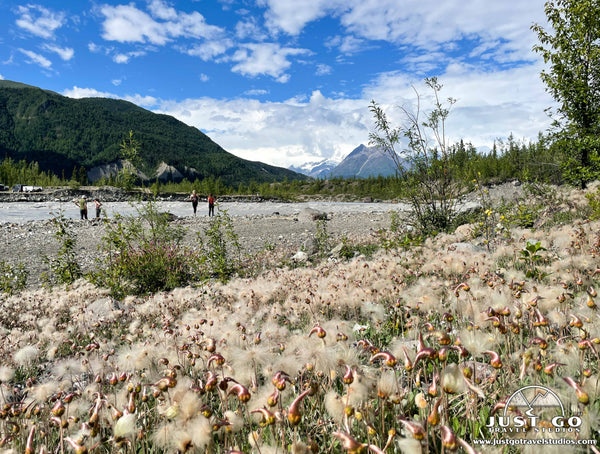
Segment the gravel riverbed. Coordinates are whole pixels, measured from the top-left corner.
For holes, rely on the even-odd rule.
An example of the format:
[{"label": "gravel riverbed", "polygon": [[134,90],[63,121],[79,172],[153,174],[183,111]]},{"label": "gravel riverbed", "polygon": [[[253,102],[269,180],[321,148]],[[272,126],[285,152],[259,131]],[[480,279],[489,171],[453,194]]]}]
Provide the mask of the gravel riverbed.
[{"label": "gravel riverbed", "polygon": [[[317,222],[311,217],[314,212],[307,210],[294,215],[254,215],[232,216],[234,232],[238,235],[243,254],[251,257],[268,246],[278,248],[292,255],[300,249],[307,239],[313,237],[317,231]],[[43,256],[56,257],[61,243],[55,238],[56,226],[49,220],[20,223],[0,223],[0,259],[12,265],[22,263],[29,273],[28,287],[33,288],[41,286],[43,282],[42,274],[50,270],[42,261]],[[373,211],[371,212],[359,212],[327,213],[326,229],[333,245],[344,237],[352,241],[368,241],[381,228],[390,227],[390,212]],[[99,247],[107,229],[102,221],[94,220],[67,220],[68,228],[74,235],[77,260],[85,271],[92,269],[101,254]],[[184,227],[185,233],[184,244],[191,245],[197,244],[198,233],[203,234],[209,223],[207,216],[177,218],[172,223]]]}]

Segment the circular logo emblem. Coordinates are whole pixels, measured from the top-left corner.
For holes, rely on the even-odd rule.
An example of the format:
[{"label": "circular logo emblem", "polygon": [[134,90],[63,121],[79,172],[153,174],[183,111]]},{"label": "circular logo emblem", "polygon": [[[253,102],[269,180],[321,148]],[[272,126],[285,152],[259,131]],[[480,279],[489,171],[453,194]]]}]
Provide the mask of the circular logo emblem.
[{"label": "circular logo emblem", "polygon": [[555,413],[556,415],[565,416],[564,408],[560,399],[555,392],[548,388],[537,385],[531,385],[519,389],[510,396],[506,402],[504,410],[504,416],[506,416],[510,409],[516,409],[525,414],[531,416],[535,415],[541,418],[542,414]]}]

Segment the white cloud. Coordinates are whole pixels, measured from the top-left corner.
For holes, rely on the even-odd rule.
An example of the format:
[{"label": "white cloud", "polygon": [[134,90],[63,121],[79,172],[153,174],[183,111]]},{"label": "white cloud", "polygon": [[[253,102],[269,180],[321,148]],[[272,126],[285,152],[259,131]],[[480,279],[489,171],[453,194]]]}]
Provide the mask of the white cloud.
[{"label": "white cloud", "polygon": [[62,93],[65,96],[76,99],[90,97],[95,97],[116,98],[116,95],[106,92],[102,92],[95,89],[89,88],[84,88],[73,86],[73,88],[64,90]]},{"label": "white cloud", "polygon": [[209,61],[218,56],[224,54],[227,50],[233,46],[233,44],[230,40],[224,39],[225,40],[213,41],[207,41],[201,44],[193,46],[187,49],[182,49],[182,52],[192,56],[200,57],[204,61]]},{"label": "white cloud", "polygon": [[149,9],[153,16],[163,20],[173,20],[177,18],[177,13],[175,9],[171,7],[165,2],[161,0],[152,0],[149,4]]},{"label": "white cloud", "polygon": [[245,159],[258,160],[285,167],[331,156],[342,157],[368,138],[367,126],[369,113],[366,104],[361,100],[334,100],[325,97],[317,91],[307,100],[290,99],[284,102],[261,102],[252,99],[218,100],[207,98],[186,100],[178,103],[172,102],[164,102],[160,104],[160,112],[173,115],[186,123],[200,128],[227,150]]},{"label": "white cloud", "polygon": [[[367,107],[373,98],[384,107],[395,125],[400,125],[403,119],[395,105],[410,108],[416,101],[413,83],[421,96],[422,108],[424,112],[431,108],[431,97],[423,83],[402,72],[388,72],[380,75],[367,86],[361,96],[353,99],[343,98],[335,99],[324,96],[320,91],[314,91],[308,99],[293,98],[283,102],[263,102],[253,99],[218,100],[209,98],[189,99],[180,102],[158,101],[158,112],[172,115],[186,123],[198,127],[228,151],[246,159],[257,160],[286,167],[324,158],[341,159],[361,143],[367,144],[369,132],[373,130],[373,119]],[[550,123],[543,110],[553,102],[539,81],[539,64],[489,73],[479,72],[466,65],[452,64],[438,80],[444,85],[441,94],[443,99],[453,97],[458,99],[449,117],[447,133],[450,141],[466,140],[476,146],[491,146],[496,139],[505,138],[512,132],[517,139],[535,140],[539,132],[545,131]]]},{"label": "white cloud", "polygon": [[235,27],[235,33],[237,38],[241,40],[247,39],[251,39],[255,41],[265,41],[268,37],[267,35],[260,26],[257,22],[256,18],[252,17],[248,17],[243,20],[238,22]]},{"label": "white cloud", "polygon": [[258,96],[265,95],[269,93],[269,91],[264,89],[252,89],[244,92],[245,95],[248,96]]},{"label": "white cloud", "polygon": [[67,61],[71,60],[73,58],[74,54],[74,50],[71,48],[62,48],[58,46],[47,44],[46,43],[43,47],[47,50],[55,53],[59,55],[62,60]]},{"label": "white cloud", "polygon": [[210,80],[210,77],[207,75],[203,73],[199,75],[199,77],[202,82],[206,82]]},{"label": "white cloud", "polygon": [[26,50],[21,48],[18,50],[29,58],[28,63],[36,64],[46,69],[51,68],[52,62],[43,56],[32,51]]},{"label": "white cloud", "polygon": [[344,36],[340,41],[339,49],[341,53],[348,54],[352,54],[364,50],[364,40],[355,38],[354,36]]},{"label": "white cloud", "polygon": [[178,12],[161,1],[152,1],[149,6],[151,13],[161,21],[157,21],[150,15],[132,5],[103,5],[100,9],[101,14],[105,17],[103,24],[103,39],[125,43],[149,43],[157,45],[164,45],[178,38],[210,38],[215,39],[223,34],[223,28],[207,24],[203,16],[196,11],[189,14]]},{"label": "white cloud", "polygon": [[249,76],[253,77],[261,75],[268,75],[283,83],[288,81],[289,76],[284,72],[292,65],[288,57],[293,56],[311,54],[307,49],[283,47],[276,43],[242,44],[230,59],[237,63],[232,67],[232,71],[240,73],[245,76]]},{"label": "white cloud", "polygon": [[28,4],[27,6],[19,6],[16,13],[21,16],[15,21],[16,25],[36,36],[47,39],[54,39],[54,31],[63,25],[65,18],[64,13],[59,13],[53,12],[43,6],[39,5]]},{"label": "white cloud", "polygon": [[323,17],[330,12],[335,12],[336,9],[345,10],[346,1],[340,0],[259,0],[258,5],[267,7],[265,14],[266,23],[269,28],[275,31],[280,30],[291,35],[298,35],[306,25],[308,23]]},{"label": "white cloud", "polygon": [[121,64],[125,64],[129,62],[131,58],[139,57],[142,56],[146,55],[146,52],[142,51],[131,51],[133,52],[123,53],[118,53],[113,56],[113,61],[116,63]]},{"label": "white cloud", "polygon": [[326,64],[318,64],[317,66],[316,75],[320,76],[325,75],[331,74],[332,72],[332,67]]},{"label": "white cloud", "polygon": [[431,0],[406,0],[400,5],[397,0],[307,0],[302,2],[295,0],[261,0],[258,4],[266,8],[265,17],[269,28],[293,35],[299,35],[306,25],[327,15],[338,17],[347,34],[330,43],[342,46],[342,52],[350,53],[360,50],[361,39],[386,41],[398,45],[405,45],[419,48],[428,52],[437,50],[445,44],[466,39],[477,41],[491,50],[490,57],[505,61],[531,60],[531,48],[536,38],[529,28],[533,22],[545,23],[544,10],[544,0],[533,0],[525,2],[491,2],[484,0],[445,1]]},{"label": "white cloud", "polygon": [[119,5],[115,6],[105,5],[101,7],[101,12],[105,17],[103,24],[103,38],[107,40],[121,42],[136,42],[143,43],[148,42],[159,45],[163,45],[170,40],[167,29],[152,19],[150,15],[138,9],[131,5]]},{"label": "white cloud", "polygon": [[[75,86],[71,89],[67,89],[62,92],[63,95],[72,98],[79,99],[77,98],[97,97],[119,99],[123,99],[139,106],[150,108],[157,105],[157,99],[151,96],[147,96],[135,95],[122,97],[112,93],[99,91],[95,89],[79,87]],[[114,85],[118,85],[121,83],[115,83],[113,82]]]}]

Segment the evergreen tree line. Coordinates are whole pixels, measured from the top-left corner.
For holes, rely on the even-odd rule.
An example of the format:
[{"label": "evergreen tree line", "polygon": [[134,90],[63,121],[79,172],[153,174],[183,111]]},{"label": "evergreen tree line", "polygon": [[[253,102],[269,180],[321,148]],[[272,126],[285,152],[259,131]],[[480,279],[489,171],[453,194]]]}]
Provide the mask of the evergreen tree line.
[{"label": "evergreen tree line", "polygon": [[[498,140],[490,151],[484,153],[478,152],[472,144],[461,141],[450,149],[450,163],[456,176],[467,187],[473,186],[476,180],[478,184],[494,184],[517,179],[523,181],[534,181],[557,184],[562,183],[561,163],[564,158],[542,134],[537,141],[527,143],[517,140],[511,135],[505,140]],[[220,177],[211,177],[191,181],[187,179],[177,183],[157,180],[150,184],[142,185],[156,195],[168,193],[190,193],[195,189],[199,194],[236,195],[255,195],[287,199],[293,199],[301,195],[315,195],[329,197],[345,195],[349,197],[389,199],[402,198],[406,179],[391,176],[387,177],[312,179],[307,181],[289,180],[273,183],[251,181],[247,184],[240,183],[236,186],[225,185]],[[37,162],[17,161],[6,157],[0,164],[0,182],[6,185],[23,184],[47,187],[54,186],[70,186],[87,184],[87,176],[84,168],[75,166],[69,177],[63,172],[61,176],[41,170]],[[119,186],[121,183],[117,177],[110,177],[94,183],[98,185]]]},{"label": "evergreen tree line", "polygon": [[86,168],[75,165],[68,179],[63,169],[61,177],[49,171],[41,170],[38,162],[28,162],[25,160],[15,160],[9,157],[5,157],[0,163],[0,184],[11,187],[18,184],[47,187],[83,185],[88,184]]}]

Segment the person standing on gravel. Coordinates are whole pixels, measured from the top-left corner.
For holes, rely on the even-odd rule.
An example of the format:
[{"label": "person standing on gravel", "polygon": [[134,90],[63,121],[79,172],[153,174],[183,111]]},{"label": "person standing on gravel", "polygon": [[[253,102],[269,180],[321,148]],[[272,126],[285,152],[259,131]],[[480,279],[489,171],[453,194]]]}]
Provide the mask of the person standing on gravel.
[{"label": "person standing on gravel", "polygon": [[96,213],[96,217],[97,219],[100,218],[101,214],[101,210],[102,204],[96,197],[93,201],[95,205]]},{"label": "person standing on gravel", "polygon": [[214,216],[214,210],[215,198],[211,192],[208,197],[208,201],[209,217],[212,216]]},{"label": "person standing on gravel", "polygon": [[190,195],[190,199],[192,203],[193,211],[194,216],[196,216],[197,209],[199,198],[198,193],[197,195],[196,190],[193,190],[192,194]]},{"label": "person standing on gravel", "polygon": [[79,200],[75,201],[74,202],[75,205],[79,207],[80,211],[80,215],[82,220],[85,219],[87,220],[87,198],[84,194]]}]

